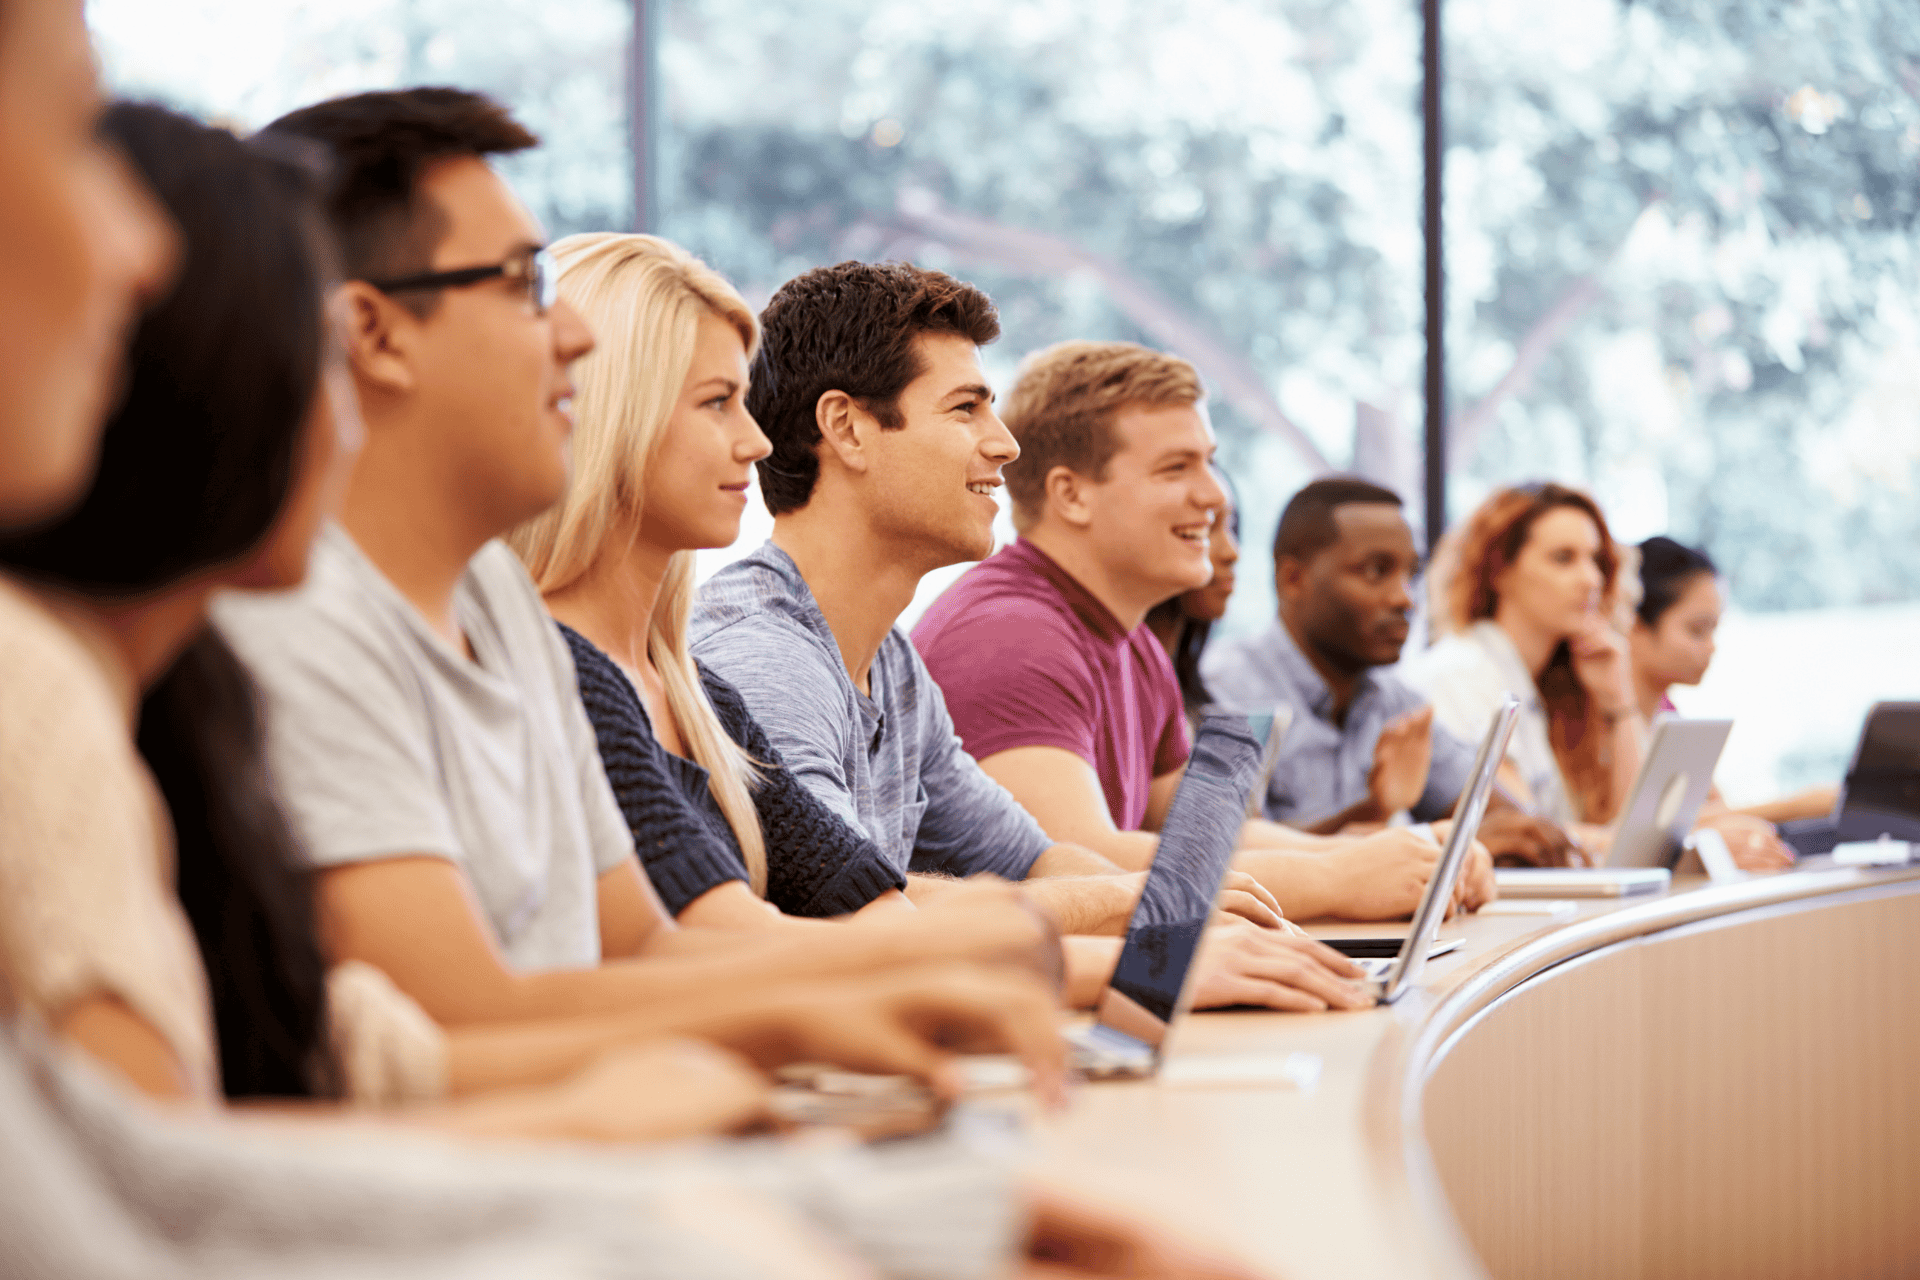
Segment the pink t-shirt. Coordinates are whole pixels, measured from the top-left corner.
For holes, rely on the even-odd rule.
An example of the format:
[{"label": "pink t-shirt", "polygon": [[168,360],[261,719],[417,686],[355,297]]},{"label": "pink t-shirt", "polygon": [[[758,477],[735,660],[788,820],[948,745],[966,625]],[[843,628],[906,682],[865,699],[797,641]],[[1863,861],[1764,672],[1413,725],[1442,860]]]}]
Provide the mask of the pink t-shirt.
[{"label": "pink t-shirt", "polygon": [[940,688],[964,748],[978,760],[1016,747],[1045,746],[1069,750],[1095,767],[1116,828],[1135,831],[1144,819],[1151,781],[1185,764],[1190,744],[1177,679],[1165,651],[1144,624],[1130,632],[1086,589],[1031,543],[1021,538],[968,571],[934,602],[911,633],[913,642]]}]

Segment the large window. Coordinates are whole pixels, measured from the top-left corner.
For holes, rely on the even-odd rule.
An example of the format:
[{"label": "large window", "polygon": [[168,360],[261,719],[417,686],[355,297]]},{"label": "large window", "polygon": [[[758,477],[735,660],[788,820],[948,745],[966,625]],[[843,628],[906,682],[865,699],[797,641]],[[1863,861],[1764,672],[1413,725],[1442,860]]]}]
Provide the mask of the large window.
[{"label": "large window", "polygon": [[[1274,607],[1265,546],[1283,500],[1319,470],[1356,469],[1396,487],[1419,515],[1422,340],[1418,6],[1395,0],[834,0],[650,0],[652,96],[630,102],[631,0],[90,0],[110,82],[250,128],[303,101],[362,87],[445,81],[495,92],[548,140],[509,172],[553,233],[632,225],[636,182],[629,113],[645,116],[658,229],[713,261],[757,303],[797,270],[850,257],[907,257],[975,279],[999,302],[1006,331],[987,363],[1004,384],[1021,355],[1065,337],[1135,338],[1194,358],[1211,384],[1223,458],[1241,494],[1247,551],[1228,629],[1262,626]],[[1496,484],[1547,476],[1593,489],[1626,540],[1664,531],[1706,547],[1726,570],[1734,604],[1707,684],[1679,695],[1683,710],[1740,715],[1721,780],[1736,800],[1835,775],[1870,699],[1920,692],[1920,12],[1912,0],[1562,0],[1445,0],[1452,516],[1457,520]]]}]

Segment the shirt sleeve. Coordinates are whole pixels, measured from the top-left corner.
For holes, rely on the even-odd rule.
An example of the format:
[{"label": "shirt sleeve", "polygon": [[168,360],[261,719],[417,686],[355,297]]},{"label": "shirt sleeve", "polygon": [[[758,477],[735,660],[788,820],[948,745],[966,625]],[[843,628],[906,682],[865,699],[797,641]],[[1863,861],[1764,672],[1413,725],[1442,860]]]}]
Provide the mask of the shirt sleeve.
[{"label": "shirt sleeve", "polygon": [[465,860],[439,776],[423,684],[383,634],[379,620],[311,601],[310,589],[289,598],[227,596],[215,602],[214,617],[224,636],[245,662],[264,696],[268,767],[311,862],[324,867],[402,856],[427,855]]},{"label": "shirt sleeve", "polygon": [[601,789],[610,788],[618,807],[620,858],[637,853],[666,910],[676,916],[698,897],[721,884],[749,879],[738,846],[721,841],[690,811],[674,779],[666,772],[664,756],[636,693],[611,660],[584,638],[570,631],[563,633],[573,656],[579,683],[579,699],[593,739],[588,748]]},{"label": "shirt sleeve", "polygon": [[966,752],[977,760],[1018,747],[1043,746],[1067,750],[1096,767],[1098,693],[1095,674],[1086,667],[1059,617],[1035,602],[1009,601],[967,617],[949,620],[922,655],[945,700],[943,717],[958,734]]},{"label": "shirt sleeve", "polygon": [[1427,785],[1413,811],[1415,818],[1421,821],[1435,821],[1448,816],[1470,781],[1475,749],[1439,723],[1437,718],[1432,730],[1432,753]]},{"label": "shirt sleeve", "polygon": [[956,732],[941,691],[910,645],[903,644],[912,661],[919,689],[918,712],[923,719],[921,783],[927,802],[916,836],[912,865],[913,870],[964,876],[987,872],[1012,880],[1025,880],[1034,862],[1053,842],[1011,794],[983,771]]},{"label": "shirt sleeve", "polygon": [[858,832],[863,830],[844,761],[851,753],[849,740],[857,731],[852,709],[842,697],[836,656],[830,659],[811,638],[772,614],[748,617],[712,631],[695,642],[695,656],[702,665],[733,687],[790,774],[831,813]]},{"label": "shirt sleeve", "polygon": [[777,749],[749,713],[736,688],[703,667],[702,684],[722,724],[734,741],[762,768],[752,794],[766,845],[768,868],[767,899],[787,914],[821,917],[852,913],[889,890],[905,889],[906,880],[863,833],[840,820],[784,767]]}]

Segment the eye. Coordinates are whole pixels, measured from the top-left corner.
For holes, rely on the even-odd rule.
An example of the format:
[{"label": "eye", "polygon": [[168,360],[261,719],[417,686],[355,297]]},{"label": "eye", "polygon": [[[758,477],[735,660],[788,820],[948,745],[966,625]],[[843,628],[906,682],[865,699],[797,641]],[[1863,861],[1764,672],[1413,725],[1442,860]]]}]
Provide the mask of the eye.
[{"label": "eye", "polygon": [[710,398],[703,403],[702,407],[717,410],[724,410],[733,398],[733,393],[726,392]]}]

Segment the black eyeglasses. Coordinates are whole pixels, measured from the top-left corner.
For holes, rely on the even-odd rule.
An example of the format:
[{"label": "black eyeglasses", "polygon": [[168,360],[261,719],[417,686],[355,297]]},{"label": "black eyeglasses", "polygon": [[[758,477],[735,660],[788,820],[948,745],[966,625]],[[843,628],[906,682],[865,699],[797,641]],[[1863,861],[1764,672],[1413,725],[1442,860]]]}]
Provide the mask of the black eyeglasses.
[{"label": "black eyeglasses", "polygon": [[373,288],[389,293],[413,290],[463,287],[499,277],[521,282],[537,313],[544,315],[557,301],[558,267],[549,250],[542,247],[524,250],[498,264],[366,281]]}]

